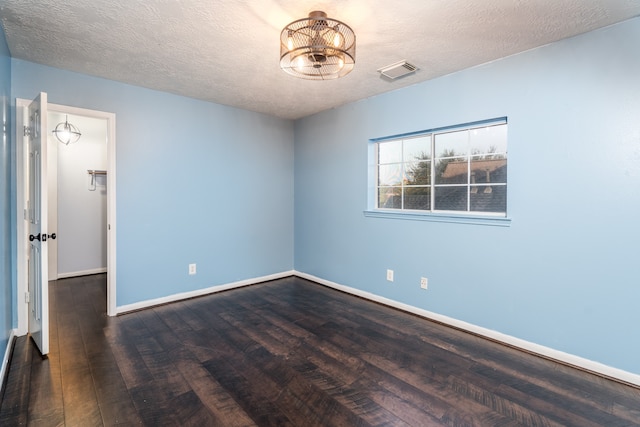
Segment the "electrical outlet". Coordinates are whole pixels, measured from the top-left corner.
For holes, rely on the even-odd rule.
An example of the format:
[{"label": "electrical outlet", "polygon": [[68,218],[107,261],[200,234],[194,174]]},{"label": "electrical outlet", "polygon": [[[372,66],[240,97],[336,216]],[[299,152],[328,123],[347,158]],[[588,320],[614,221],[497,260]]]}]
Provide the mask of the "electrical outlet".
[{"label": "electrical outlet", "polygon": [[195,275],[196,273],[196,265],[195,263],[193,264],[189,264],[188,268],[189,274],[190,275]]},{"label": "electrical outlet", "polygon": [[387,269],[387,273],[386,275],[387,281],[393,282],[394,280],[394,271],[389,269]]},{"label": "electrical outlet", "polygon": [[421,277],[420,283],[420,287],[425,290],[428,289],[428,279],[425,277]]}]

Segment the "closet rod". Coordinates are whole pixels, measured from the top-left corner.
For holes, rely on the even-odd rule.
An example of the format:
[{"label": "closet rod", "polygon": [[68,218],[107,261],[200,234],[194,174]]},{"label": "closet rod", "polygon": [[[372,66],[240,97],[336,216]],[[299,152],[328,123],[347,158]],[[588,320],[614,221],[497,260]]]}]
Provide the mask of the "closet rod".
[{"label": "closet rod", "polygon": [[87,170],[88,173],[92,175],[106,175],[107,173],[107,171],[105,170]]}]

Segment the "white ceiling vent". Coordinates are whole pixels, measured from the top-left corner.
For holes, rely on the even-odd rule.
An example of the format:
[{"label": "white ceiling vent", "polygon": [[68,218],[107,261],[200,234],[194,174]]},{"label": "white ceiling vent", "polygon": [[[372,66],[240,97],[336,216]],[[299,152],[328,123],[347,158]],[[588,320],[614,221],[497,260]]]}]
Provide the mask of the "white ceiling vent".
[{"label": "white ceiling vent", "polygon": [[415,71],[419,69],[415,66],[403,60],[403,61],[398,62],[376,70],[389,79],[394,80],[407,75],[415,72]]}]

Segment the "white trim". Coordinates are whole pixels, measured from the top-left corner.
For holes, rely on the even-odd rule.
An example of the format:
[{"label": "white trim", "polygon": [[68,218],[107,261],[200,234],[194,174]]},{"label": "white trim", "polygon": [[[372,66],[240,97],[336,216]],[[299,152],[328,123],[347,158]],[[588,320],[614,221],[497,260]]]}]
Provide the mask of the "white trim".
[{"label": "white trim", "polygon": [[489,215],[485,216],[467,215],[463,213],[455,214],[432,213],[425,211],[418,211],[382,209],[376,209],[372,210],[364,210],[364,217],[422,221],[480,225],[487,226],[494,226],[509,227],[511,224],[511,218],[500,216],[493,216]]},{"label": "white trim", "polygon": [[17,325],[16,336],[22,336],[28,334],[28,305],[25,298],[28,287],[28,248],[27,241],[28,229],[25,216],[26,204],[26,199],[25,192],[29,188],[25,188],[28,181],[27,174],[28,169],[25,163],[28,159],[28,152],[25,153],[25,149],[23,129],[25,121],[25,111],[31,101],[24,99],[16,99],[16,218],[17,263],[16,292],[15,300],[17,315]]},{"label": "white trim", "polygon": [[107,268],[108,272],[107,281],[107,316],[116,316],[116,297],[117,293],[116,278],[116,235],[116,168],[116,119],[115,114],[110,114],[110,118],[107,121],[107,139],[108,137],[107,146],[108,171],[107,182],[108,195],[107,202]]},{"label": "white trim", "polygon": [[182,293],[175,294],[164,297],[139,302],[117,307],[117,314],[121,314],[169,303],[197,297],[219,292],[269,281],[292,276],[296,274],[293,270],[270,275],[224,284]]},{"label": "white trim", "polygon": [[14,343],[16,335],[16,330],[12,329],[8,338],[7,345],[0,370],[0,391],[4,386],[5,375],[9,365],[9,360]]},{"label": "white trim", "polygon": [[106,267],[102,267],[104,268],[99,268],[88,270],[79,271],[59,274],[58,273],[57,278],[60,279],[74,277],[90,275],[105,273],[108,271]]},{"label": "white trim", "polygon": [[640,375],[629,372],[580,357],[527,341],[489,329],[425,310],[403,303],[354,288],[342,285],[308,274],[296,271],[296,276],[351,294],[414,314],[503,343],[509,346],[515,347],[534,354],[614,379],[635,385],[640,387]]}]

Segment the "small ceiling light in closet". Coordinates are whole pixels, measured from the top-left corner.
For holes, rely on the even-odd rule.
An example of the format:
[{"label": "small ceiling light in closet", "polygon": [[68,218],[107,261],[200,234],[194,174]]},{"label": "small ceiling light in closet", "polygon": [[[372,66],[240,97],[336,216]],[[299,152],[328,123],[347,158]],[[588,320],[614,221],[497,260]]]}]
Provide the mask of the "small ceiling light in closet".
[{"label": "small ceiling light in closet", "polygon": [[60,142],[66,145],[77,142],[82,134],[77,127],[72,124],[68,122],[68,116],[65,116],[65,122],[60,122],[52,132]]}]

